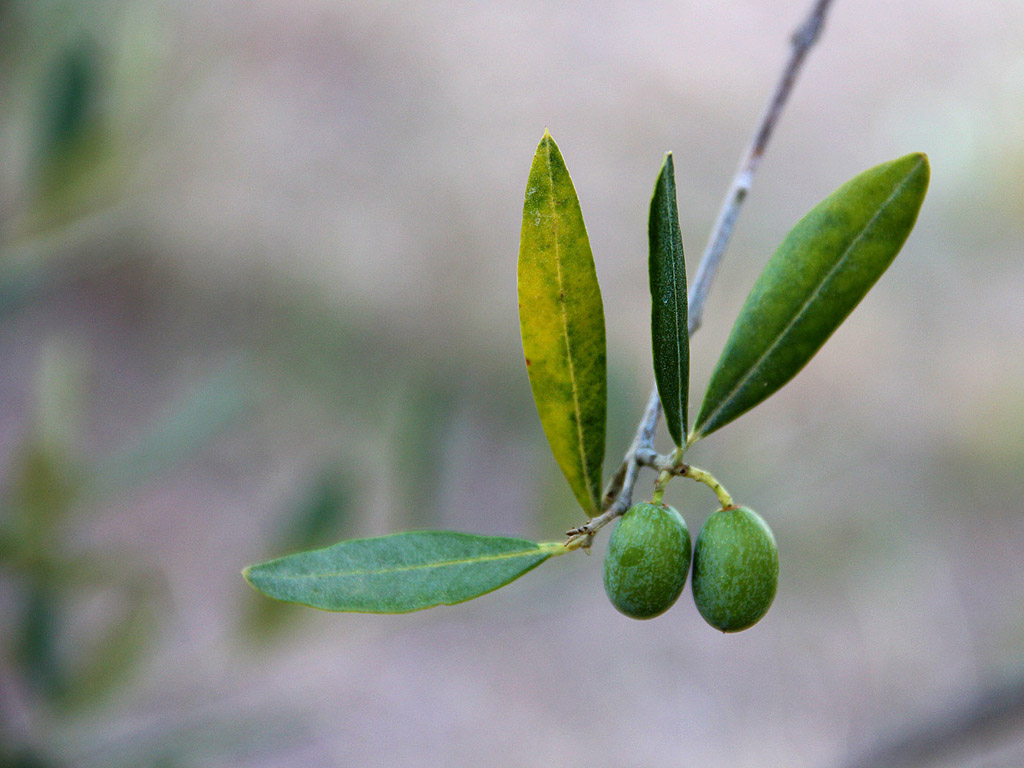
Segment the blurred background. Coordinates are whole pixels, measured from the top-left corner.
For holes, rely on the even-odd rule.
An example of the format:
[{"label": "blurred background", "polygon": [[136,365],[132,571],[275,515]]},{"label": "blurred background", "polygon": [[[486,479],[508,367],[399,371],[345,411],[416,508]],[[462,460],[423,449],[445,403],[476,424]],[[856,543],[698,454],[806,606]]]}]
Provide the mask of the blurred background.
[{"label": "blurred background", "polygon": [[[514,271],[526,172],[545,126],[559,142],[581,198],[603,287],[610,343],[609,471],[627,447],[651,384],[646,263],[646,207],[663,152],[673,150],[691,276],[734,170],[810,0],[393,3],[385,1],[0,0],[0,764],[7,766],[617,766],[1019,766],[1024,764],[1024,186],[1024,15],[1018,2],[838,0],[765,158],[693,343],[693,400],[698,399],[745,294],[786,230],[819,199],[863,169],[914,150],[930,153],[933,182],[916,230],[892,268],[807,370],[769,401],[689,454],[774,526],[782,556],[781,590],[769,615],[751,631],[724,637],[702,623],[687,590],[674,610],[653,622],[632,622],[610,608],[601,585],[602,535],[591,556],[560,557],[502,591],[463,605],[404,616],[331,615],[273,603],[252,593],[238,573],[247,563],[344,538],[426,527],[552,539],[582,520],[544,442],[521,363]],[[707,489],[677,481],[667,492],[695,533],[716,502]]]}]

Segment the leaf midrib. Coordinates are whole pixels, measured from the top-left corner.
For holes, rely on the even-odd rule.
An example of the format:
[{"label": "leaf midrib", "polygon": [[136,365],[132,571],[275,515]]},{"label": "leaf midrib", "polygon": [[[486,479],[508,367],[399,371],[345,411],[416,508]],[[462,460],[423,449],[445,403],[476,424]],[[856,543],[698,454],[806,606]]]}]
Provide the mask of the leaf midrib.
[{"label": "leaf midrib", "polygon": [[586,442],[584,437],[575,368],[569,336],[569,327],[564,295],[564,290],[558,234],[558,221],[555,205],[555,183],[551,160],[551,149],[550,144],[546,148],[545,157],[551,192],[549,203],[554,234],[553,245],[555,253],[556,279],[558,283],[560,316],[562,323],[562,331],[573,399],[574,417],[577,434],[580,468],[591,507],[593,507],[597,496],[588,470],[589,464],[587,459]]},{"label": "leaf midrib", "polygon": [[314,574],[275,574],[274,578],[294,580],[307,579],[317,579],[337,577],[368,575],[387,575],[425,569],[449,567],[474,563],[479,563],[524,557],[529,555],[546,554],[541,547],[531,549],[491,555],[408,565],[371,570],[366,569],[358,570],[322,572]]},{"label": "leaf midrib", "polygon": [[[737,394],[758,371],[765,361],[782,341],[791,329],[803,316],[820,294],[824,287],[848,258],[854,249],[892,202],[902,191],[924,161],[919,160],[882,204],[844,251],[842,255],[806,299],[799,310],[781,331],[772,343],[747,370],[745,374],[730,391],[717,408],[703,421],[704,425],[712,424],[720,412],[733,401]],[[705,434],[702,430],[699,434]]]},{"label": "leaf midrib", "polygon": [[663,191],[661,203],[666,210],[668,221],[668,245],[671,276],[672,317],[674,330],[674,340],[676,351],[676,371],[677,375],[676,388],[676,412],[680,418],[680,426],[685,430],[685,415],[682,394],[683,390],[682,383],[684,373],[682,363],[682,346],[679,340],[679,309],[680,305],[676,265],[676,246],[674,234],[678,226],[672,205],[667,204],[667,193]]}]

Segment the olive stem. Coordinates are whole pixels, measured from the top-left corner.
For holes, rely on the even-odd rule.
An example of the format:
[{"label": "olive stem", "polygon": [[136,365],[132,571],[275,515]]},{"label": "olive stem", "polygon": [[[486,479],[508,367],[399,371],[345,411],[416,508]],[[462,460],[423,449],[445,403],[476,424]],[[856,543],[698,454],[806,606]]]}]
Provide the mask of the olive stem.
[{"label": "olive stem", "polygon": [[[790,55],[725,197],[688,293],[688,333],[691,337],[700,327],[708,294],[735,225],[739,211],[750,189],[754,176],[808,53],[819,39],[832,0],[814,0],[811,10],[791,37]],[[653,438],[662,412],[656,384],[652,389],[634,438],[620,465],[611,478],[602,497],[602,512],[584,524],[567,532],[568,538],[564,546],[568,549],[589,548],[594,533],[631,506],[640,466],[652,466],[639,457],[651,454],[658,456],[653,447]],[[686,448],[698,438],[690,434]],[[720,500],[729,498],[723,488],[719,496]],[[663,473],[665,468],[654,467]]]},{"label": "olive stem", "polygon": [[684,469],[680,475],[697,481],[709,486],[715,493],[721,505],[722,509],[727,509],[736,507],[731,496],[724,487],[711,473],[691,465],[684,465]]},{"label": "olive stem", "polygon": [[655,489],[652,495],[652,504],[657,505],[661,505],[663,502],[664,491],[666,483],[662,485],[662,475],[660,475],[655,485]]},{"label": "olive stem", "polygon": [[678,448],[669,455],[658,454],[652,450],[638,453],[638,462],[659,472],[656,482],[652,503],[661,504],[665,488],[674,476],[686,477],[706,485],[714,491],[723,509],[735,506],[732,498],[723,485],[708,471],[682,462],[682,449]]},{"label": "olive stem", "polygon": [[682,463],[682,458],[684,450],[682,447],[677,447],[669,457],[657,457],[657,463],[660,471],[655,483],[652,503],[657,504],[661,504],[664,496],[664,491],[674,474],[679,474],[678,469],[687,466]]}]

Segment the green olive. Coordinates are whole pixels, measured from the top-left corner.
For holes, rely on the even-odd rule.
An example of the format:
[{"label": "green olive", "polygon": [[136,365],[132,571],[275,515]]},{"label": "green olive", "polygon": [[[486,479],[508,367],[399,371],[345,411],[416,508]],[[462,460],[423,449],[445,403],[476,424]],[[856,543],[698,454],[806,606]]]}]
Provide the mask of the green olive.
[{"label": "green olive", "polygon": [[668,506],[640,502],[623,515],[611,537],[604,564],[604,583],[606,592],[613,605],[622,613],[636,619],[654,618],[669,609],[678,598],[685,584],[691,560],[691,538],[685,522],[676,510]]},{"label": "green olive", "polygon": [[693,558],[692,592],[699,612],[709,624],[725,632],[737,632],[752,626],[766,614],[774,598],[778,581],[779,563],[777,546],[770,528],[757,513],[745,506],[718,510],[708,518],[697,537]]}]

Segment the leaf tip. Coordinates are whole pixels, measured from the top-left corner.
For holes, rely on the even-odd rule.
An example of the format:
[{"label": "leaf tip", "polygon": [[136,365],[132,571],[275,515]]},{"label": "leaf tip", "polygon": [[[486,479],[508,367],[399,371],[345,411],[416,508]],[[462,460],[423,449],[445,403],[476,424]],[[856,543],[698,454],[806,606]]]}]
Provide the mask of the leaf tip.
[{"label": "leaf tip", "polygon": [[551,134],[548,128],[545,128],[544,133],[537,147],[535,158],[537,159],[546,157],[550,163],[551,156],[556,155],[560,155],[557,144]]},{"label": "leaf tip", "polygon": [[928,155],[923,152],[912,152],[893,162],[896,164],[901,164],[911,169],[911,173],[921,170],[927,179],[930,175],[930,161]]},{"label": "leaf tip", "polygon": [[922,164],[924,173],[926,178],[930,178],[930,160],[928,155],[923,152],[917,152],[912,155]]},{"label": "leaf tip", "polygon": [[912,152],[892,162],[894,166],[899,166],[906,174],[907,181],[917,190],[918,206],[922,204],[930,183],[930,163],[928,155],[923,152]]},{"label": "leaf tip", "polygon": [[657,197],[659,190],[672,189],[672,195],[674,199],[674,168],[673,153],[670,151],[665,153],[664,157],[655,182],[655,200]]}]

